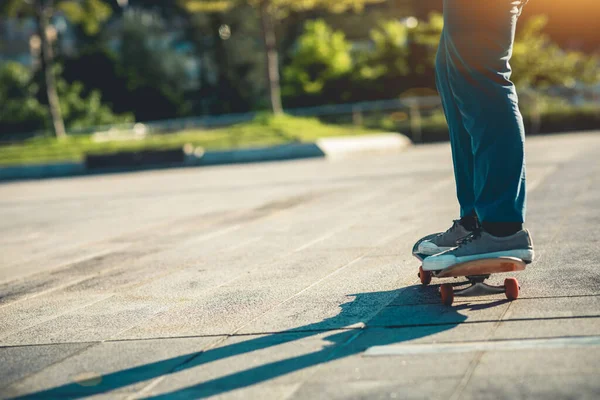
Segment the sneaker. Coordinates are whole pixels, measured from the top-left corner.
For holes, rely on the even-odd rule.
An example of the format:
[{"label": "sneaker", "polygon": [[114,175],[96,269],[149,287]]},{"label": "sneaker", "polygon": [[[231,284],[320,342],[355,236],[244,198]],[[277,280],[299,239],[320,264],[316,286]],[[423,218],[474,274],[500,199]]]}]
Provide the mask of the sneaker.
[{"label": "sneaker", "polygon": [[534,258],[534,253],[533,246],[530,234],[527,230],[522,230],[508,237],[494,237],[480,228],[475,231],[463,239],[459,241],[458,247],[446,251],[427,258],[423,261],[423,269],[430,271],[438,271],[462,262],[471,261],[479,259],[503,257],[513,257],[518,258],[528,263],[532,262]]},{"label": "sneaker", "polygon": [[418,246],[418,253],[429,256],[437,254],[450,249],[456,247],[459,240],[469,235],[472,232],[465,228],[460,224],[460,220],[454,220],[452,226],[445,232],[438,235],[431,239],[422,241]]}]

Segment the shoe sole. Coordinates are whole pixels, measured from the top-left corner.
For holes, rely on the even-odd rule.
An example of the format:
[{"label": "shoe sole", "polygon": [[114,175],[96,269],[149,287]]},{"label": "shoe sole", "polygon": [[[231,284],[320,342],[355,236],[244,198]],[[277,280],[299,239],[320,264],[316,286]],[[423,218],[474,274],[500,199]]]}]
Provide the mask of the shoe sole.
[{"label": "shoe sole", "polygon": [[510,257],[518,258],[522,260],[526,263],[531,263],[534,258],[534,251],[530,249],[522,249],[518,250],[502,251],[469,256],[457,257],[450,258],[450,256],[443,256],[436,259],[435,257],[426,259],[423,263],[423,270],[428,271],[439,271],[460,263],[489,258]]}]

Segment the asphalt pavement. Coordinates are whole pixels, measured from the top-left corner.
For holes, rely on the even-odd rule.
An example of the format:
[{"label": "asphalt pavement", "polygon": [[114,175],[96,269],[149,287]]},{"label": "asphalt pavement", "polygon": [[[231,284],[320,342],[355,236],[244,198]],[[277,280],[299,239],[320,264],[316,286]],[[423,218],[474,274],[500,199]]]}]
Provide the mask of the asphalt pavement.
[{"label": "asphalt pavement", "polygon": [[[416,274],[420,263],[409,252],[417,238],[447,228],[458,212],[448,143],[412,147],[399,154],[165,170],[0,184],[0,398],[45,398],[169,399],[173,398],[308,399],[598,399],[600,395],[600,132],[531,137],[527,141],[528,207],[527,227],[532,232],[537,258],[525,271],[512,274],[521,282],[521,298],[509,303],[502,295],[457,299],[452,307],[440,305],[436,282],[423,288]],[[505,276],[497,275],[490,281],[501,282]]]}]

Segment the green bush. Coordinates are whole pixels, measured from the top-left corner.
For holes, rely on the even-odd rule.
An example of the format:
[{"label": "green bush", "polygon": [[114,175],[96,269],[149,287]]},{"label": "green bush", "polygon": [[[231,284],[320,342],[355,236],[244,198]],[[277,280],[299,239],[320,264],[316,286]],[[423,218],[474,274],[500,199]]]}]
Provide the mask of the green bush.
[{"label": "green bush", "polygon": [[93,126],[98,126],[129,122],[133,122],[134,119],[131,113],[127,113],[119,115],[114,114],[108,106],[102,103],[101,94],[99,90],[92,90],[86,98],[83,94],[84,87],[82,83],[78,82],[68,85],[64,80],[60,80],[58,86],[58,90],[61,107],[66,126],[70,129],[78,129]]},{"label": "green bush", "polygon": [[283,70],[283,88],[282,92],[286,106],[299,107],[327,103],[335,103],[344,102],[350,89],[349,80],[353,65],[351,53],[351,44],[347,41],[343,32],[335,31],[323,20],[307,21],[303,33],[299,38],[290,62]]},{"label": "green bush", "polygon": [[[303,106],[396,98],[415,89],[435,89],[435,78],[434,63],[440,36],[443,28],[443,16],[433,12],[428,19],[409,25],[396,20],[383,20],[370,32],[369,45],[350,51],[350,47],[342,32],[334,30],[321,20],[308,22],[303,33],[297,41],[297,49],[292,56],[290,64],[284,70],[284,92],[288,105]],[[599,58],[578,52],[564,50],[543,33],[548,20],[541,16],[528,19],[518,30],[511,64],[515,72],[512,77],[520,90],[531,88],[536,89],[557,86],[573,87],[576,83],[593,84],[600,81]]]},{"label": "green bush", "polygon": [[536,16],[528,20],[523,26],[518,29],[511,64],[514,72],[512,77],[518,88],[532,87],[539,88],[554,86],[574,87],[577,82],[582,82],[588,84],[593,84],[600,81],[600,58],[575,51],[568,51],[563,49],[543,33],[548,21],[546,16]]},{"label": "green bush", "polygon": [[[594,130],[600,128],[600,107],[588,105],[586,106],[575,106],[549,107],[541,111],[539,115],[540,123],[537,132],[533,131],[533,120],[531,112],[528,110],[523,113],[524,122],[527,135],[567,132],[571,131]],[[427,142],[449,141],[448,127],[442,112],[439,111],[431,115],[421,118],[421,142]],[[365,118],[365,126],[369,128],[400,132],[414,139],[409,120],[395,121],[387,115],[381,115]]]},{"label": "green bush", "polygon": [[298,47],[290,63],[284,70],[285,81],[287,85],[285,89],[291,91],[298,87],[304,92],[310,94],[320,93],[323,89],[325,82],[330,79],[338,77],[349,72],[352,66],[352,59],[350,53],[351,44],[347,42],[343,33],[339,31],[335,32],[322,20],[308,21],[305,25],[305,30],[298,40]]},{"label": "green bush", "polygon": [[49,115],[47,108],[38,101],[36,97],[38,86],[32,81],[30,72],[22,65],[14,62],[10,62],[0,66],[0,132],[4,133],[15,132],[25,132],[45,129]]},{"label": "green bush", "polygon": [[[45,93],[41,92],[41,85],[36,83],[36,78],[27,67],[21,64],[10,62],[0,66],[0,130],[2,136],[7,136],[13,133],[25,133],[43,130],[50,128],[50,117],[48,107],[39,100],[45,98]],[[57,78],[57,87],[63,118],[67,129],[74,129],[100,125],[129,122],[134,120],[132,115],[128,113],[119,115],[113,113],[109,107],[102,103],[100,91],[92,90],[87,96],[83,94],[84,88],[80,81],[69,84],[62,78]],[[60,72],[58,67],[56,72]]]},{"label": "green bush", "polygon": [[[539,133],[549,133],[600,129],[600,109],[596,106],[585,106],[581,107],[568,107],[557,109],[549,109],[542,112],[540,116],[540,122]],[[531,126],[531,117],[525,114],[525,120],[526,126]]]}]

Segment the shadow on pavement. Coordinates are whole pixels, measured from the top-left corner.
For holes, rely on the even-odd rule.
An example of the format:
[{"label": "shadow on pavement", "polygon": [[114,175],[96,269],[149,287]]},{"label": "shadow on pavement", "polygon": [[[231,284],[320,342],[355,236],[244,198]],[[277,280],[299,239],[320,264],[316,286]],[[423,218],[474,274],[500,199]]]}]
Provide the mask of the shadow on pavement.
[{"label": "shadow on pavement", "polygon": [[[13,399],[56,398],[80,398],[105,393],[131,385],[229,358],[234,366],[236,356],[323,334],[335,330],[333,334],[322,339],[331,343],[317,351],[269,363],[226,375],[178,390],[147,398],[156,399],[185,398],[198,398],[221,394],[270,380],[306,368],[361,353],[371,346],[380,346],[404,342],[455,328],[468,318],[457,311],[464,309],[474,309],[490,307],[505,303],[501,302],[483,305],[462,304],[457,307],[447,307],[437,304],[430,304],[416,313],[412,313],[409,321],[395,321],[393,325],[397,328],[403,325],[409,325],[401,329],[388,329],[390,334],[380,334],[366,335],[373,329],[385,330],[385,326],[371,329],[365,318],[367,307],[375,307],[384,304],[395,304],[394,307],[413,307],[401,304],[417,293],[428,293],[425,297],[430,297],[434,288],[424,288],[413,286],[402,290],[354,294],[348,296],[354,299],[340,306],[341,310],[336,316],[286,331],[256,337],[243,341],[138,366],[103,375],[96,386],[83,386],[77,382],[18,397]],[[359,323],[365,323],[367,328],[339,329]],[[390,307],[384,307],[377,315],[367,318],[371,321]],[[441,312],[444,316],[444,322],[436,325],[436,321],[440,316]],[[361,341],[355,341],[360,335]],[[390,297],[397,293],[396,298]],[[428,329],[421,329],[424,325]]]}]

